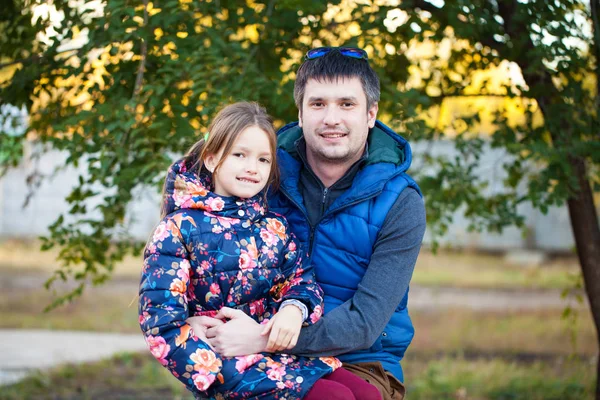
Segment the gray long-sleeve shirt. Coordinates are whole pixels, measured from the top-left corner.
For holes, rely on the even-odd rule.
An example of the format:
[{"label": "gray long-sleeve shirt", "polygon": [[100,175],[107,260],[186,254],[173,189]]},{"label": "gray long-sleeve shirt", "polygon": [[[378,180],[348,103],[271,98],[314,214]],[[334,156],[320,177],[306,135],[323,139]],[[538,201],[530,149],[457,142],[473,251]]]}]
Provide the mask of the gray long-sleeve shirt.
[{"label": "gray long-sleeve shirt", "polygon": [[[314,325],[302,329],[297,345],[290,353],[309,356],[336,355],[369,348],[381,334],[407,290],[410,282],[425,230],[425,209],[423,200],[413,188],[407,188],[400,195],[388,213],[375,244],[368,268],[353,297],[328,313]],[[355,163],[343,177],[329,188],[325,187],[311,170],[306,161],[306,151],[303,139],[297,142],[297,150],[304,164],[300,177],[300,186],[311,225],[318,222],[329,205],[351,185],[356,174],[366,159],[367,149],[363,158]]]}]

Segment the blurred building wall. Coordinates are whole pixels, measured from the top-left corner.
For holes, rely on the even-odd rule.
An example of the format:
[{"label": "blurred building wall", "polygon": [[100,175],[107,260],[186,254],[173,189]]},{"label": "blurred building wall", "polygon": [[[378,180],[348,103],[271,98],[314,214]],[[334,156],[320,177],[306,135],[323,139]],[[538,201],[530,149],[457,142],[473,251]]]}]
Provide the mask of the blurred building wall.
[{"label": "blurred building wall", "polygon": [[[10,170],[4,177],[0,178],[0,238],[34,238],[48,233],[48,227],[62,213],[68,213],[68,206],[64,199],[77,183],[79,174],[85,173],[84,169],[65,168],[54,173],[55,168],[64,165],[66,155],[56,151],[49,152],[35,159],[35,149],[29,148],[24,162],[16,169]],[[453,247],[488,250],[533,249],[555,252],[569,251],[574,248],[574,242],[566,207],[553,208],[545,215],[528,205],[522,205],[521,212],[526,218],[528,232],[525,236],[518,228],[508,228],[501,234],[468,232],[468,222],[460,213],[456,214],[447,236],[438,239],[441,245]],[[135,200],[129,209],[127,219],[120,231],[131,235],[140,240],[145,241],[158,221],[160,197],[153,188],[135,188]],[[509,159],[501,150],[486,149],[478,173],[490,182],[489,191],[501,191],[504,174],[502,164]],[[426,153],[436,156],[443,155],[453,158],[457,153],[450,141],[441,141],[434,144],[420,143],[413,145],[413,163],[410,171],[414,175],[423,170],[422,155]],[[37,172],[46,176],[30,198],[27,207],[23,206],[30,190],[26,184],[28,177]],[[425,243],[431,242],[431,233],[426,233]],[[93,205],[88,209],[93,210]]]}]

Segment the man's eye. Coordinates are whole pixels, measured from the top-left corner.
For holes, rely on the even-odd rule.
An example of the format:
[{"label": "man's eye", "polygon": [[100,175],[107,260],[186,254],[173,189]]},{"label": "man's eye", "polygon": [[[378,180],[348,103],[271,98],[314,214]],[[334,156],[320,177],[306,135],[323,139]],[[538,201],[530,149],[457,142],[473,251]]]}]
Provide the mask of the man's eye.
[{"label": "man's eye", "polygon": [[321,102],[315,102],[311,104],[313,105],[311,106],[316,107],[322,107],[324,104]]},{"label": "man's eye", "polygon": [[354,105],[354,103],[350,102],[346,102],[342,104],[344,106],[342,107],[350,108],[348,107],[353,107]]}]

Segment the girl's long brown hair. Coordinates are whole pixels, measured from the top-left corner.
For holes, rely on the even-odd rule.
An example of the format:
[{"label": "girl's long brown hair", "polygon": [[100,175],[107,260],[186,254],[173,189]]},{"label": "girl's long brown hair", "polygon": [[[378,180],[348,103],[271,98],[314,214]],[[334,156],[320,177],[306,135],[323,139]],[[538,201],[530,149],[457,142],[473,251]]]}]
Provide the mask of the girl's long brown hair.
[{"label": "girl's long brown hair", "polygon": [[[277,188],[279,181],[279,171],[276,160],[276,154],[277,140],[271,117],[267,113],[265,109],[256,102],[239,102],[224,107],[215,117],[209,127],[209,133],[206,141],[202,138],[192,146],[184,157],[185,164],[195,173],[200,174],[204,166],[204,161],[208,155],[218,154],[222,149],[222,155],[212,174],[217,174],[218,170],[231,150],[235,142],[243,131],[249,127],[256,126],[265,132],[268,137],[270,150],[272,157],[270,175],[266,186],[263,192],[266,200],[267,187]],[[161,211],[161,218],[166,217],[165,202],[163,201],[163,207]],[[166,181],[163,190],[163,199],[164,201],[166,195]]]}]

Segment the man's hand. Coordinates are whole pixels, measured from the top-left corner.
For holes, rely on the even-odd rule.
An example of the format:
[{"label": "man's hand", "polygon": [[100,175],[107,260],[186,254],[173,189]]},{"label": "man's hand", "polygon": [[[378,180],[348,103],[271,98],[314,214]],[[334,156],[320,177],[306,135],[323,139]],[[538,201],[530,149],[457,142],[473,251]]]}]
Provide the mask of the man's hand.
[{"label": "man's hand", "polygon": [[211,341],[213,348],[221,355],[227,357],[243,356],[257,353],[264,352],[266,348],[267,338],[260,335],[263,327],[242,311],[229,308],[223,307],[215,317],[219,319],[229,319],[224,324],[207,329],[206,334],[207,338]]},{"label": "man's hand", "polygon": [[205,316],[195,316],[187,319],[186,321],[192,328],[195,335],[210,346],[213,351],[215,350],[210,339],[206,335],[206,331],[210,328],[222,325],[225,323],[222,320]]},{"label": "man's hand", "polygon": [[293,348],[296,344],[302,327],[303,319],[303,313],[297,306],[291,305],[287,305],[279,310],[268,322],[261,333],[262,337],[270,333],[266,349],[269,352],[279,352]]}]

